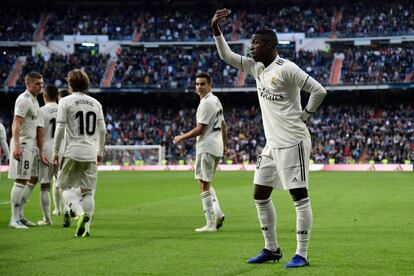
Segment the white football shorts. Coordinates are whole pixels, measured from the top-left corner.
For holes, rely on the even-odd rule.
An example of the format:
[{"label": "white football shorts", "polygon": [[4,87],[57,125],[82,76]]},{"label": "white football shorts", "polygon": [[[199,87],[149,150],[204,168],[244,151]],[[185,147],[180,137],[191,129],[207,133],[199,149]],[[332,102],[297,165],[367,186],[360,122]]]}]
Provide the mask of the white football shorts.
[{"label": "white football shorts", "polygon": [[51,160],[49,158],[49,166],[47,166],[40,162],[40,173],[39,171],[40,183],[42,184],[47,183],[51,183],[53,178],[53,176],[57,177],[57,175],[58,167],[52,164]]},{"label": "white football shorts", "polygon": [[72,187],[75,188],[79,187],[84,189],[88,189],[95,190],[97,181],[97,162],[84,162],[78,161],[65,157],[62,161],[60,169],[58,173],[58,177],[57,182],[59,187],[63,189]]},{"label": "white football shorts", "polygon": [[271,148],[270,146],[266,145],[263,151],[256,162],[256,167],[254,177],[254,184],[272,187],[275,189],[280,189],[287,190],[299,188],[308,188],[309,162],[311,150],[311,139],[307,138],[296,145],[288,148]]},{"label": "white football shorts", "polygon": [[39,160],[38,149],[35,147],[30,147],[23,145],[21,146],[22,152],[22,156],[21,161],[17,161],[13,156],[14,146],[12,142],[11,144],[9,166],[8,178],[13,180],[18,179],[29,179],[33,176],[39,176]]},{"label": "white football shorts", "polygon": [[197,154],[196,158],[195,169],[195,179],[198,179],[211,183],[216,169],[220,159],[220,157],[215,156],[209,153],[204,152],[204,153]]}]

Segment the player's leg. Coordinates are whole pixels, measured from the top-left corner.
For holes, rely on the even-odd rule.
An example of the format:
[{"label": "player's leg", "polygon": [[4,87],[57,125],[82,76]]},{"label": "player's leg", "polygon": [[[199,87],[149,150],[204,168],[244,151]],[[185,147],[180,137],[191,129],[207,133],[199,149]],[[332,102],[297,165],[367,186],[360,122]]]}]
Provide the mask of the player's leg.
[{"label": "player's leg", "polygon": [[57,181],[58,182],[58,186],[61,190],[61,199],[64,206],[63,211],[63,227],[69,227],[71,223],[70,218],[70,211],[71,209],[80,214],[83,212],[79,202],[79,198],[76,193],[70,188],[74,186],[78,187],[80,182],[79,180],[81,176],[79,171],[76,166],[76,161],[72,160],[68,158],[64,158],[62,161],[60,170]]},{"label": "player's leg", "polygon": [[93,191],[88,189],[86,190],[82,189],[81,191],[82,193],[82,197],[81,204],[83,212],[79,217],[78,226],[80,222],[80,228],[82,228],[82,224],[84,221],[84,230],[80,229],[77,230],[76,235],[85,237],[90,235],[90,227],[94,211],[95,202],[94,201],[94,195]]},{"label": "player's leg", "polygon": [[23,179],[14,179],[14,184],[11,191],[11,212],[10,227],[18,229],[27,229],[28,227],[21,223],[20,218],[19,211],[20,209],[21,199],[27,180]]},{"label": "player's leg", "polygon": [[60,215],[62,212],[61,193],[61,192],[57,184],[57,177],[55,177],[53,183],[53,189],[52,187],[53,193],[52,191],[53,196],[54,208],[53,214],[56,215]]},{"label": "player's leg", "polygon": [[90,227],[94,211],[95,202],[94,201],[94,192],[96,188],[97,178],[97,166],[95,162],[87,162],[86,164],[82,164],[86,167],[80,179],[81,183],[81,195],[82,199],[81,202],[82,212],[79,217],[78,222],[76,233],[76,236],[86,237],[90,235]]},{"label": "player's leg", "polygon": [[[225,216],[221,209],[217,195],[215,190],[213,186],[210,183],[210,190],[209,188],[212,197],[213,205],[214,212],[216,221],[216,228],[218,229],[222,227],[225,217]],[[220,159],[219,157],[215,158],[214,167],[214,174],[215,172],[217,167]]]},{"label": "player's leg", "polygon": [[309,197],[308,196],[308,192],[306,188],[298,188],[296,189],[291,189],[290,192],[293,199],[296,212],[296,234],[297,246],[295,255],[291,261],[286,264],[286,268],[292,268],[305,266],[309,266],[308,257],[308,246],[310,235],[313,219],[311,206]]},{"label": "player's leg", "polygon": [[19,214],[21,222],[25,225],[28,226],[35,226],[36,224],[29,220],[24,216],[24,208],[33,190],[37,183],[38,179],[38,177],[36,176],[32,176],[28,181],[26,185],[22,195],[21,202],[19,210]]},{"label": "player's leg", "polygon": [[[73,187],[71,188],[72,190],[75,194],[79,200],[79,204],[83,203],[82,202],[82,189],[79,187]],[[75,217],[75,218],[79,216],[80,214],[81,213],[76,213],[75,210],[70,209],[71,217]]]},{"label": "player's leg", "polygon": [[216,223],[216,228],[218,229],[222,227],[225,219],[225,216],[221,209],[217,195],[215,189],[210,184],[210,192],[212,197],[213,207]]},{"label": "player's leg", "polygon": [[295,255],[286,265],[287,268],[303,267],[309,265],[308,259],[308,244],[313,220],[312,215],[312,211],[310,201],[308,194],[308,184],[309,162],[311,147],[310,139],[306,139],[295,146],[287,149],[278,149],[276,154],[278,163],[282,164],[282,168],[287,168],[280,170],[282,180],[284,188],[289,190],[293,200],[296,212],[296,234],[297,246]]},{"label": "player's leg", "polygon": [[40,202],[41,207],[43,214],[43,220],[38,221],[37,225],[50,225],[52,224],[50,216],[50,183],[41,183]]},{"label": "player's leg", "polygon": [[[10,195],[11,203],[11,212],[10,227],[18,229],[27,229],[27,227],[21,223],[19,213],[22,195],[30,175],[29,164],[27,160],[27,153],[23,152],[22,160],[17,162],[11,155],[9,162],[9,167],[8,178],[14,180]],[[13,145],[14,143],[12,141],[10,151],[13,152],[14,150]]]},{"label": "player's leg", "polygon": [[203,210],[206,220],[206,225],[203,227],[195,229],[196,232],[216,232],[216,225],[214,213],[213,200],[210,190],[210,183],[212,179],[213,175],[213,168],[214,160],[213,156],[207,153],[202,153],[197,155],[196,160],[195,179],[197,179],[199,183],[200,191],[201,195],[201,199]]},{"label": "player's leg", "polygon": [[276,222],[277,220],[276,213],[271,196],[273,189],[277,183],[278,179],[277,169],[268,148],[265,148],[262,155],[258,157],[254,178],[254,198],[261,229],[265,242],[265,246],[258,255],[248,260],[248,263],[261,263],[269,261],[277,261],[283,257],[277,241],[276,228]]},{"label": "player's leg", "polygon": [[24,206],[28,200],[38,180],[39,167],[38,156],[36,150],[23,148],[23,155],[21,163],[21,170],[24,175],[30,176],[25,186],[21,195],[21,201],[19,205],[19,216],[20,220],[24,225],[29,226],[35,226],[36,224],[25,218],[24,213]]},{"label": "player's leg", "polygon": [[65,227],[69,227],[71,223],[70,220],[71,214],[71,210],[78,214],[82,214],[83,212],[82,208],[80,204],[79,198],[73,190],[69,187],[62,187],[62,202],[64,206],[63,211],[63,226]]},{"label": "player's leg", "polygon": [[40,225],[50,225],[52,224],[50,216],[50,193],[51,181],[53,177],[55,171],[55,167],[53,165],[47,166],[43,164],[40,164],[40,172],[39,174],[41,186],[40,197],[40,203],[43,214],[43,220],[38,221],[37,224]]}]

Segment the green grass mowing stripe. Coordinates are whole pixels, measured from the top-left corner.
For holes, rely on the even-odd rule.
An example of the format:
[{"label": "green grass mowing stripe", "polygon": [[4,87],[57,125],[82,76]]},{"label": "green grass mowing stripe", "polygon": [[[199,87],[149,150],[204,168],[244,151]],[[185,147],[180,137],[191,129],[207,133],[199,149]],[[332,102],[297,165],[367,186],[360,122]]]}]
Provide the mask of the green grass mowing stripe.
[{"label": "green grass mowing stripe", "polygon": [[[92,237],[86,240],[73,237],[74,227],[67,229],[61,227],[61,217],[55,218],[53,227],[38,227],[25,231],[12,230],[7,228],[10,211],[9,205],[0,205],[0,275],[35,274],[70,274],[79,271],[90,274],[195,275],[268,275],[276,273],[285,273],[302,275],[410,275],[414,270],[412,259],[414,252],[412,240],[413,235],[412,196],[414,192],[414,176],[410,173],[353,173],[325,172],[311,173],[311,198],[314,215],[314,224],[310,246],[311,267],[292,271],[283,270],[283,265],[295,252],[295,212],[288,192],[274,192],[273,196],[278,218],[278,240],[284,253],[283,262],[260,265],[246,265],[246,259],[258,253],[264,244],[252,198],[252,172],[218,172],[215,181],[215,186],[222,208],[226,215],[225,225],[218,233],[203,235],[194,232],[194,228],[204,224],[198,188],[192,173],[180,172],[106,172],[100,174],[96,200],[96,212],[92,227]],[[34,220],[41,219],[37,187],[26,207],[26,216]],[[0,187],[0,201],[9,201],[11,183],[3,178]]]}]

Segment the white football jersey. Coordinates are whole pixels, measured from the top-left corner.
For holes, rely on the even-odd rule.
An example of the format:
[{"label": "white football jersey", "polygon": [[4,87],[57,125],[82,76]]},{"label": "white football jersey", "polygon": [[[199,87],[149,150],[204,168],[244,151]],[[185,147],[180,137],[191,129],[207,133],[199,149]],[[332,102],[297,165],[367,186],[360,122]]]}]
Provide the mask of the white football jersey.
[{"label": "white football jersey", "polygon": [[98,135],[96,131],[99,120],[104,120],[104,118],[101,104],[95,99],[84,93],[75,92],[71,95],[63,98],[59,101],[57,117],[57,123],[65,124],[65,147],[63,157],[68,157],[77,161],[89,162],[96,161],[98,150]]},{"label": "white football jersey", "polygon": [[[9,148],[7,142],[7,137],[6,130],[3,124],[1,122],[0,124],[0,147],[2,151],[8,159],[9,157]],[[0,155],[0,159],[1,161],[1,157]]]},{"label": "white football jersey", "polygon": [[[284,148],[294,146],[311,135],[303,121],[313,112],[318,108],[326,94],[326,90],[315,80],[293,63],[277,56],[271,64],[265,68],[264,64],[260,62],[255,62],[254,59],[233,53],[222,35],[214,37],[218,52],[221,59],[253,76],[256,81],[258,96],[261,109],[265,135],[269,146],[277,148]],[[311,95],[304,110],[302,111],[300,96],[301,89],[310,93]]]},{"label": "white football jersey", "polygon": [[266,68],[261,62],[255,62],[252,58],[242,57],[242,69],[247,73],[253,76],[256,81],[258,96],[262,114],[263,126],[268,145],[279,148],[289,147],[297,144],[301,141],[311,136],[305,124],[300,117],[302,110],[300,92],[309,77],[310,76],[292,62],[277,56],[273,62]]},{"label": "white football jersey", "polygon": [[39,115],[39,104],[36,97],[26,90],[24,93],[20,94],[16,100],[15,104],[14,115],[25,119],[21,126],[20,133],[20,143],[23,147],[23,145],[31,147],[37,147],[37,142],[36,138],[37,134],[37,128],[39,125],[38,117]]},{"label": "white football jersey", "polygon": [[54,102],[50,102],[40,108],[40,114],[39,118],[40,124],[44,127],[45,133],[44,146],[44,150],[49,158],[51,158],[52,153],[53,149],[54,137],[56,126],[56,121],[58,108],[58,104]]},{"label": "white football jersey", "polygon": [[223,110],[222,106],[219,99],[211,92],[210,92],[201,99],[197,110],[196,117],[197,123],[200,123],[206,125],[202,134],[197,137],[196,146],[196,153],[198,154],[206,152],[211,154],[215,156],[223,156],[223,144],[222,133],[221,129],[222,121],[224,121]]}]

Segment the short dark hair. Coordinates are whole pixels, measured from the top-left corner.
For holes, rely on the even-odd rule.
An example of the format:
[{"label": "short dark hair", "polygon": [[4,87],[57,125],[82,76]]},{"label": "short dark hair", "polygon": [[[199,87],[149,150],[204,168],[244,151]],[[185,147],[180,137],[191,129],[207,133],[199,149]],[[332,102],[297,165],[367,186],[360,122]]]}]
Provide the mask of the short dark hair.
[{"label": "short dark hair", "polygon": [[212,80],[210,75],[206,72],[201,72],[196,75],[196,79],[199,78],[205,78],[207,80],[208,84],[212,85],[211,84]]},{"label": "short dark hair", "polygon": [[34,71],[32,71],[30,72],[29,73],[25,75],[25,83],[28,83],[33,82],[34,79],[40,79],[44,77],[39,73]]},{"label": "short dark hair", "polygon": [[277,35],[273,30],[269,29],[262,29],[255,32],[255,35],[260,35],[263,40],[271,42],[273,45],[275,49],[278,43],[278,40]]},{"label": "short dark hair", "polygon": [[63,89],[59,91],[59,95],[62,99],[63,98],[69,95],[69,91],[67,89]]},{"label": "short dark hair", "polygon": [[88,93],[88,92],[90,85],[90,81],[88,75],[82,70],[78,69],[74,69],[68,73],[67,79],[68,85],[72,88],[73,92],[79,92]]},{"label": "short dark hair", "polygon": [[58,96],[58,89],[55,85],[49,84],[44,88],[44,92],[47,96],[49,100],[54,101],[56,101]]}]

